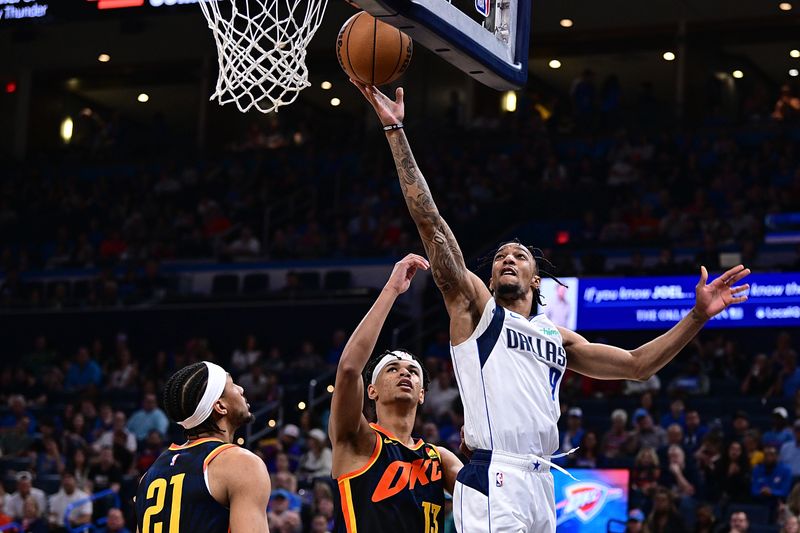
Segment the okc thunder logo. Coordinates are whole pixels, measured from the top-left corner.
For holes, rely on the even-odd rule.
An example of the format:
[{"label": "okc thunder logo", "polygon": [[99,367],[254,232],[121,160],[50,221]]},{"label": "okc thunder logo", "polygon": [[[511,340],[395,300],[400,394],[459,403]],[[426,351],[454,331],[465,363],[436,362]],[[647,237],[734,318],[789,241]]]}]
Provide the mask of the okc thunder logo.
[{"label": "okc thunder logo", "polygon": [[608,502],[621,498],[623,494],[622,489],[610,487],[602,484],[591,482],[579,482],[564,487],[565,499],[557,504],[557,509],[561,511],[558,521],[559,524],[572,518],[576,517],[583,522],[588,522],[598,514]]}]

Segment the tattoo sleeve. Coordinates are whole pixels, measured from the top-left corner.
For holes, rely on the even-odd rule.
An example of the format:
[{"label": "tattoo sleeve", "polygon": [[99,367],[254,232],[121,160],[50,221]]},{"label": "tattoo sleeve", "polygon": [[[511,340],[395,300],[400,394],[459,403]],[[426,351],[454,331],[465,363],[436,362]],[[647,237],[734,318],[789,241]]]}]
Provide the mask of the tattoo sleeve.
[{"label": "tattoo sleeve", "polygon": [[392,132],[387,135],[398,173],[401,187],[407,206],[416,225],[432,267],[432,273],[435,281],[441,292],[446,294],[458,288],[466,279],[466,268],[461,250],[451,230],[438,211],[426,181],[418,167],[404,132],[401,130]]}]

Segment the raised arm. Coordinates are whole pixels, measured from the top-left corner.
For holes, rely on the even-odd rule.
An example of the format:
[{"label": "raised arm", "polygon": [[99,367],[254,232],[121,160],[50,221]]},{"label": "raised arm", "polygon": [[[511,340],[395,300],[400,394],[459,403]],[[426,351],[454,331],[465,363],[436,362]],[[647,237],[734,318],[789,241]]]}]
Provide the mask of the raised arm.
[{"label": "raised arm", "polygon": [[329,434],[334,447],[341,444],[357,444],[359,437],[366,435],[368,440],[367,445],[371,446],[374,438],[363,413],[364,385],[362,373],[373,351],[383,325],[397,297],[408,290],[411,280],[418,269],[426,270],[429,266],[428,262],[419,255],[409,254],[395,265],[389,279],[375,302],[351,336],[344,349],[338,365],[329,421]]},{"label": "raised arm", "polygon": [[671,361],[695,336],[702,328],[708,320],[729,306],[746,301],[747,296],[736,296],[750,288],[747,284],[736,287],[732,286],[747,276],[751,271],[739,264],[707,285],[708,273],[705,267],[701,267],[701,277],[696,288],[696,302],[694,308],[670,330],[653,340],[633,350],[627,350],[602,344],[590,343],[582,336],[564,328],[558,328],[563,337],[569,368],[581,374],[598,379],[619,379],[646,380]]},{"label": "raised arm", "polygon": [[[426,252],[431,263],[434,280],[442,293],[451,319],[451,338],[455,344],[469,336],[474,328],[486,303],[491,296],[484,282],[467,269],[458,243],[450,228],[440,214],[424,177],[417,165],[403,128],[385,131],[392,152],[406,204],[418,230]],[[403,89],[397,88],[395,102],[374,87],[353,82],[374,108],[383,127],[401,124],[404,117]]]}]

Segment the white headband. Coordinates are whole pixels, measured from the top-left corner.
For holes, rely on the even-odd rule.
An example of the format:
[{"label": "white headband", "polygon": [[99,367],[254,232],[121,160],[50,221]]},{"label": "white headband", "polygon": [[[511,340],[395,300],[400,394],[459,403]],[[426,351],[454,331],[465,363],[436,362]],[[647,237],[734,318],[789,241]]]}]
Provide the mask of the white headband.
[{"label": "white headband", "polygon": [[371,383],[373,385],[375,384],[378,376],[385,366],[392,362],[402,360],[410,362],[413,366],[417,368],[420,374],[420,379],[422,379],[423,373],[421,366],[411,355],[406,352],[400,350],[396,350],[386,354],[377,364],[374,369],[372,374]]},{"label": "white headband", "polygon": [[177,423],[188,430],[198,426],[208,418],[212,413],[215,402],[222,396],[227,380],[227,372],[221,367],[205,360],[204,362],[208,369],[208,379],[206,388],[193,414],[184,420]]}]

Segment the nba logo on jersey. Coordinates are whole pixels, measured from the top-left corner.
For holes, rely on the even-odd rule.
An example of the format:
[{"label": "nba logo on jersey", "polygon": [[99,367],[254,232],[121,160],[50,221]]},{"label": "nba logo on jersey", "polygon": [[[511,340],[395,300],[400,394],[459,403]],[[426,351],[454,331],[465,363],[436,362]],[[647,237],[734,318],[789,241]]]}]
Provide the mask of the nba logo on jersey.
[{"label": "nba logo on jersey", "polygon": [[496,475],[496,486],[498,487],[502,487],[504,482],[504,476],[502,472],[497,472]]},{"label": "nba logo on jersey", "polygon": [[175,464],[180,454],[177,454],[173,456],[170,462],[170,466],[175,466]]},{"label": "nba logo on jersey", "polygon": [[475,0],[475,7],[478,12],[484,17],[488,17],[490,13],[491,5],[491,0]]}]

